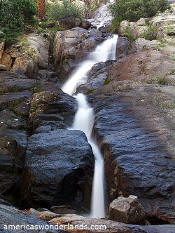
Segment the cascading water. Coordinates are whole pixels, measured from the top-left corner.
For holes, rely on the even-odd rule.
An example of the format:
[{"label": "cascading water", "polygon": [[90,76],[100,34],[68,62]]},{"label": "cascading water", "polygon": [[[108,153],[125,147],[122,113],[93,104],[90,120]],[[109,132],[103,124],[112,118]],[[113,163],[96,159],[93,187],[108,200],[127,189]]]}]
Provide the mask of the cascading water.
[{"label": "cascading water", "polygon": [[[91,136],[94,123],[94,114],[93,110],[89,105],[84,94],[80,93],[75,96],[78,103],[78,110],[75,116],[73,124],[71,129],[76,130],[81,130],[86,134],[88,141],[92,148],[95,159],[95,165],[93,182],[91,204],[91,218],[105,218],[105,209],[104,186],[104,163],[103,158],[99,149],[97,145]],[[73,95],[76,91],[77,87],[82,84],[86,83],[87,79],[87,74],[91,69],[93,65],[100,62],[104,62],[108,60],[115,60],[116,46],[118,36],[114,35],[113,37],[106,40],[96,47],[96,49],[91,53],[90,53],[88,57],[84,62],[80,63],[76,70],[72,74],[66,83],[63,85],[62,90],[69,95]]]}]

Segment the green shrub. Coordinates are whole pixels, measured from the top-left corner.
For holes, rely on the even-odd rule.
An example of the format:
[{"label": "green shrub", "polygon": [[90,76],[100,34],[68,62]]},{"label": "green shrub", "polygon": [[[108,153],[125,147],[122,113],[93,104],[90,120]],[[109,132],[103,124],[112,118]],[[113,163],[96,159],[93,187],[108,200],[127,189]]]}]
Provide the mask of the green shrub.
[{"label": "green shrub", "polygon": [[127,37],[130,42],[133,42],[134,40],[134,36],[133,36],[130,28],[128,26],[123,33],[123,35]]},{"label": "green shrub", "polygon": [[144,33],[139,36],[140,37],[142,37],[146,39],[147,40],[156,40],[157,38],[157,29],[154,28],[150,26],[149,25],[147,31],[146,29]]},{"label": "green shrub", "polygon": [[164,78],[159,78],[157,79],[158,83],[158,84],[163,85],[168,85],[168,81]]},{"label": "green shrub", "polygon": [[33,16],[36,12],[36,7],[34,1],[35,0],[1,0],[0,5],[0,30],[4,32],[5,36],[6,43],[14,43],[16,40],[16,38],[24,28],[25,23],[26,24],[30,24],[35,22]]},{"label": "green shrub", "polygon": [[113,16],[119,20],[121,22],[122,20],[135,21],[136,21],[143,17],[151,17],[155,15],[158,11],[162,12],[168,8],[168,1],[166,0],[122,0],[115,0],[117,1],[109,6],[109,7]]},{"label": "green shrub", "polygon": [[50,19],[58,21],[65,18],[69,17],[82,18],[82,10],[73,4],[71,4],[68,0],[64,0],[63,3],[63,4],[56,3],[52,5],[48,8],[47,14],[49,18]]},{"label": "green shrub", "polygon": [[120,25],[120,24],[122,20],[118,19],[119,18],[114,18],[112,21],[112,23],[109,28],[108,30],[110,33],[114,33],[119,29]]}]

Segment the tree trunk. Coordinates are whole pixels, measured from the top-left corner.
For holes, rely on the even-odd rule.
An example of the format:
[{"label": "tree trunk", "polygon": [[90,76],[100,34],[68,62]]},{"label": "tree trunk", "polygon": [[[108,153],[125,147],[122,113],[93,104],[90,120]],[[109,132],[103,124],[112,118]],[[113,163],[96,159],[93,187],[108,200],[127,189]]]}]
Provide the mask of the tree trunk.
[{"label": "tree trunk", "polygon": [[43,18],[45,15],[45,0],[37,0],[37,7],[38,15],[39,19],[43,19]]}]

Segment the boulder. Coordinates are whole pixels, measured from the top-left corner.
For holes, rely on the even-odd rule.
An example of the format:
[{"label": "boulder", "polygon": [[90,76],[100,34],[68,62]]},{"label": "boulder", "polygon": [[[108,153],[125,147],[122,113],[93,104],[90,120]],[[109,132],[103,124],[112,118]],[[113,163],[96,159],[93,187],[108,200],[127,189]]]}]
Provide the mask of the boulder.
[{"label": "boulder", "polygon": [[[174,195],[175,189],[175,183],[174,179],[175,171],[175,165],[171,149],[168,153],[167,148],[174,148],[174,130],[170,135],[171,127],[174,123],[169,119],[167,124],[163,115],[167,113],[166,117],[171,113],[170,109],[165,107],[170,105],[169,99],[173,91],[169,88],[170,95],[166,98],[164,97],[168,94],[168,89],[162,93],[162,90],[154,88],[149,85],[145,85],[145,87],[137,82],[137,86],[133,88],[130,85],[125,91],[117,90],[113,83],[109,93],[97,95],[97,93],[93,93],[96,98],[91,103],[94,108],[96,119],[93,134],[101,148],[105,161],[106,181],[109,197],[111,201],[119,195],[127,196],[132,195],[137,195],[145,210],[147,216],[155,218],[157,222],[162,221],[173,223],[175,222],[175,199]],[[112,96],[112,91],[118,94]],[[173,96],[172,103],[175,100]],[[156,110],[160,107],[160,111]]]},{"label": "boulder", "polygon": [[121,222],[129,224],[144,224],[145,218],[145,214],[144,209],[138,200],[139,199],[135,196],[131,195],[127,198],[123,197],[118,197],[117,199],[113,200],[109,207],[109,219],[119,222]]},{"label": "boulder", "polygon": [[[0,204],[0,232],[6,232],[13,233],[17,232],[22,233],[30,233],[34,232],[47,233],[48,231],[52,233],[56,233],[58,232],[56,228],[49,226],[49,224],[45,221],[40,220],[34,215],[25,215],[24,212],[23,212],[12,206],[9,206]],[[65,232],[60,229],[59,231],[60,233],[64,233]],[[39,229],[39,227],[42,227],[42,229]]]},{"label": "boulder", "polygon": [[67,30],[77,27],[79,27],[81,23],[81,20],[78,18],[70,17],[69,17],[59,20],[58,24],[63,30]]},{"label": "boulder", "polygon": [[90,35],[91,35],[98,41],[103,41],[102,34],[102,32],[97,29],[93,28],[89,31]]},{"label": "boulder", "polygon": [[85,84],[80,85],[77,90],[78,92],[82,92],[85,94],[91,94],[97,89],[104,86],[104,85],[108,84],[109,80],[108,79],[108,75],[109,71],[114,63],[116,62],[112,61],[108,60],[110,61],[105,62],[101,62],[94,65],[88,74],[87,83]]},{"label": "boulder", "polygon": [[117,41],[116,50],[117,58],[119,59],[124,57],[128,55],[128,51],[129,43],[126,37],[119,37]]},{"label": "boulder", "polygon": [[89,207],[90,202],[93,172],[93,164],[94,164],[92,151],[83,132],[63,129],[52,130],[52,131],[35,134],[29,138],[25,161],[25,166],[21,192],[24,205],[31,206],[42,206],[49,207],[55,205],[67,204],[80,209],[84,207]]},{"label": "boulder", "polygon": [[20,180],[19,180],[23,167],[24,157],[26,149],[27,143],[27,136],[25,131],[12,129],[5,128],[1,127],[3,128],[0,128],[0,194],[5,196],[10,199],[9,200],[13,202],[14,200],[11,196],[17,191]]},{"label": "boulder", "polygon": [[65,75],[66,77],[76,66],[78,62],[80,62],[85,55],[94,48],[95,44],[96,43],[95,38],[89,36],[87,30],[79,27],[77,27],[70,30],[62,31],[57,32],[54,39],[53,54],[55,62],[55,66],[57,70],[60,74],[60,78],[65,79]]},{"label": "boulder", "polygon": [[88,20],[84,19],[81,23],[81,27],[85,29],[89,29],[91,26],[91,22]]},{"label": "boulder", "polygon": [[142,51],[146,49],[153,49],[157,50],[161,45],[161,42],[157,40],[152,40],[152,41],[144,39],[145,38],[139,38],[135,40],[132,46],[133,46],[134,49],[136,49],[136,51]]},{"label": "boulder", "polygon": [[66,128],[71,126],[73,121],[74,116],[77,109],[77,103],[74,97],[72,97],[64,93],[64,92],[60,90],[56,92],[46,91],[45,91],[37,93],[34,94],[30,103],[30,112],[29,117],[31,125],[32,123],[33,129],[37,128],[37,132],[41,132],[44,130],[45,132],[49,130],[53,127],[57,129],[58,128]]},{"label": "boulder", "polygon": [[63,205],[61,206],[53,206],[51,207],[51,211],[52,211],[57,214],[75,214],[76,212],[76,210],[74,210],[70,207],[72,206]]},{"label": "boulder", "polygon": [[43,37],[41,35],[37,35],[37,34],[32,33],[27,35],[26,35],[19,41],[17,45],[14,45],[8,48],[4,51],[0,60],[0,63],[5,66],[7,70],[11,71],[18,72],[25,74],[31,78],[35,75],[37,74],[39,68],[46,69],[48,68],[49,50],[49,44],[47,40]]},{"label": "boulder", "polygon": [[10,55],[8,53],[4,52],[2,55],[0,62],[2,66],[3,64],[5,68],[6,67],[7,70],[10,70],[12,65],[12,59]]}]

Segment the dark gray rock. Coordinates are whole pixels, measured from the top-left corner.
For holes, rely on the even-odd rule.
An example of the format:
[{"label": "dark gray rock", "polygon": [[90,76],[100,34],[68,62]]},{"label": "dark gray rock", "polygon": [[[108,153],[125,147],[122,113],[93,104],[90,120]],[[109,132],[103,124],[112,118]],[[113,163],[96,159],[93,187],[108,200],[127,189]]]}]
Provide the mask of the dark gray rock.
[{"label": "dark gray rock", "polygon": [[88,74],[87,83],[79,86],[77,89],[77,92],[81,92],[85,94],[89,94],[93,93],[93,91],[100,87],[101,87],[107,84],[109,80],[108,79],[108,71],[111,69],[112,65],[115,61],[110,61],[110,60],[106,62],[101,62],[94,65]]},{"label": "dark gray rock", "polygon": [[[17,232],[22,233],[28,232],[26,233],[39,232],[44,233],[51,232],[55,233],[59,231],[54,230],[51,228],[49,228],[49,224],[47,224],[47,222],[40,220],[35,216],[33,215],[26,215],[19,210],[12,206],[8,206],[0,204],[0,232],[5,233],[13,233]],[[32,229],[32,225],[33,227],[38,226],[43,227],[43,229],[38,229],[38,231],[35,227],[36,230]],[[28,227],[26,230],[24,226],[28,226]],[[60,230],[59,230],[60,233],[65,232]],[[17,229],[14,228],[18,227],[17,228]],[[31,229],[29,229],[30,226]],[[21,226],[21,230],[20,228]]]},{"label": "dark gray rock", "polygon": [[40,133],[33,135],[29,138],[26,159],[25,170],[23,179],[22,196],[24,203],[30,206],[42,206],[44,207],[63,204],[69,204],[76,207],[88,207],[90,202],[91,190],[93,171],[93,154],[85,136],[81,131],[59,129],[44,133]]},{"label": "dark gray rock", "polygon": [[55,127],[55,129],[60,128],[66,128],[71,126],[73,121],[74,116],[77,109],[77,104],[76,100],[59,89],[57,93],[48,91],[46,91],[34,94],[30,105],[30,121],[34,130],[36,128],[41,126],[43,127],[51,125],[51,128]]},{"label": "dark gray rock", "polygon": [[148,215],[174,223],[175,219],[175,167],[175,161],[171,158],[167,152],[164,144],[155,134],[155,130],[150,128],[142,123],[144,118],[141,119],[137,117],[132,107],[131,97],[129,95],[125,97],[115,96],[111,96],[104,95],[97,97],[93,103],[96,114],[96,122],[94,130],[94,134],[99,144],[103,141],[101,148],[106,162],[106,172],[108,192],[110,200],[114,199],[119,195],[127,196],[132,195],[138,196]]},{"label": "dark gray rock", "polygon": [[0,127],[6,127],[14,129],[25,129],[27,126],[26,122],[22,117],[7,109],[6,109],[0,112]]},{"label": "dark gray rock", "polygon": [[[25,132],[25,131],[16,130],[4,128],[1,128],[0,131],[0,194],[3,194],[7,196],[13,194],[16,189],[18,184],[19,184],[19,180],[23,167],[24,157],[27,145],[27,136]],[[10,191],[11,193],[8,192]]]}]

